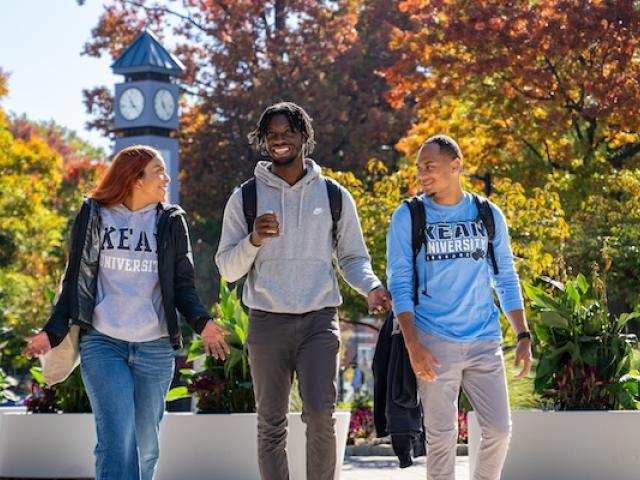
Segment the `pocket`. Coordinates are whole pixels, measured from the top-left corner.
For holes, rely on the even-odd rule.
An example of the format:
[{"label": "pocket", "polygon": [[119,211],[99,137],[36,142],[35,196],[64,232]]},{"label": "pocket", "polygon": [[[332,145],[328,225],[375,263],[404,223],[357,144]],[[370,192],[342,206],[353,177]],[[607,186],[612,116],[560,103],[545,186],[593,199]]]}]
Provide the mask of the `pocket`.
[{"label": "pocket", "polygon": [[268,297],[276,297],[279,303],[298,305],[302,303],[309,303],[310,299],[314,300],[322,298],[333,293],[335,286],[332,264],[320,260],[310,259],[280,259],[276,260],[265,260],[258,265],[254,290]]},{"label": "pocket", "polygon": [[146,331],[156,330],[160,320],[152,302],[149,298],[131,296],[119,294],[108,295],[94,308],[93,315],[93,324],[100,331],[109,335],[113,332],[135,331],[138,338],[144,338]]}]

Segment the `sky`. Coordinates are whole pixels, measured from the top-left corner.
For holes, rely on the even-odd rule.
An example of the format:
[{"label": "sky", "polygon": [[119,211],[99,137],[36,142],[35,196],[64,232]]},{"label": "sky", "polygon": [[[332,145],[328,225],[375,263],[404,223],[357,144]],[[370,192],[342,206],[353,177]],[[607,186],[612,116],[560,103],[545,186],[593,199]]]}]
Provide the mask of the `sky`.
[{"label": "sky", "polygon": [[58,124],[76,131],[85,140],[110,152],[110,143],[103,135],[85,130],[85,124],[90,118],[85,109],[82,99],[82,90],[101,85],[112,87],[123,80],[122,76],[112,74],[110,67],[111,59],[107,57],[99,59],[80,54],[84,45],[91,37],[91,31],[96,25],[103,8],[104,0],[88,0],[80,7],[75,0],[0,0],[0,68],[9,75],[9,95],[0,100],[0,107],[9,112],[19,115],[25,114],[30,120],[39,121],[55,120]]}]

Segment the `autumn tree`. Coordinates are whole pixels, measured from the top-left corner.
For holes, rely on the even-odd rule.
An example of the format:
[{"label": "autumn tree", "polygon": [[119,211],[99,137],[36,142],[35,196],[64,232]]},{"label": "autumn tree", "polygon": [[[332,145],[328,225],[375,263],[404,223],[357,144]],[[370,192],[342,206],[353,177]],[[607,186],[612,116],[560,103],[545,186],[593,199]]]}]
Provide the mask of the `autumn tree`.
[{"label": "autumn tree", "polygon": [[[537,189],[558,196],[558,205],[570,230],[565,242],[550,241],[555,266],[565,260],[568,269],[587,272],[595,261],[602,270],[609,270],[610,292],[622,302],[620,308],[627,309],[638,303],[628,292],[639,288],[640,283],[624,289],[623,279],[634,265],[630,242],[637,240],[638,218],[628,199],[637,199],[637,183],[640,178],[640,120],[636,113],[640,106],[640,61],[638,57],[640,18],[637,2],[626,0],[616,2],[567,0],[517,1],[405,0],[398,7],[410,17],[411,27],[395,31],[391,46],[403,56],[385,72],[392,88],[387,98],[397,106],[416,102],[418,121],[403,143],[411,147],[432,132],[435,126],[459,139],[468,153],[466,165],[476,172],[490,171],[496,178],[509,178],[532,201]],[[539,231],[538,241],[546,242],[545,231]],[[556,273],[553,268],[544,273]],[[558,210],[546,214],[557,215]]]},{"label": "autumn tree", "polygon": [[69,225],[77,213],[83,197],[90,191],[101,174],[105,171],[107,156],[102,148],[98,148],[81,139],[74,131],[59,125],[55,121],[41,122],[34,122],[27,119],[24,115],[11,120],[9,130],[14,138],[28,142],[33,138],[40,138],[51,148],[60,155],[62,162],[62,180],[56,196],[55,205],[56,210],[66,218]]},{"label": "autumn tree", "polygon": [[[29,142],[14,138],[9,129],[9,119],[0,108],[0,314],[0,327],[9,327],[23,333],[43,324],[50,312],[49,303],[45,295],[45,290],[56,284],[53,272],[60,262],[64,218],[55,211],[54,204],[61,179],[61,157],[40,138],[32,138]],[[6,94],[6,79],[0,70],[0,98]]]},{"label": "autumn tree", "polygon": [[[368,161],[374,157],[391,167],[397,160],[394,146],[408,128],[411,110],[408,106],[394,111],[382,97],[387,87],[381,72],[400,57],[386,48],[393,26],[404,26],[406,19],[391,0],[310,1],[302,0],[177,1],[169,3],[138,0],[113,2],[107,6],[84,50],[87,55],[117,57],[143,28],[149,28],[166,43],[188,68],[183,81],[181,144],[181,191],[184,204],[194,217],[201,233],[211,243],[215,243],[224,203],[233,188],[250,176],[259,154],[249,148],[246,137],[267,105],[285,99],[300,103],[313,117],[318,141],[313,157],[322,165],[363,175]],[[112,108],[107,90],[99,87],[86,93],[88,107],[96,114],[96,127],[105,127]]]},{"label": "autumn tree", "polygon": [[[66,255],[65,247],[72,220],[80,204],[82,193],[86,193],[104,165],[104,153],[80,139],[76,133],[52,122],[33,122],[24,117],[10,118],[0,108],[0,332],[7,329],[20,336],[42,326],[50,314],[51,293],[56,289],[63,271]],[[0,100],[7,94],[6,77],[0,69]]]}]

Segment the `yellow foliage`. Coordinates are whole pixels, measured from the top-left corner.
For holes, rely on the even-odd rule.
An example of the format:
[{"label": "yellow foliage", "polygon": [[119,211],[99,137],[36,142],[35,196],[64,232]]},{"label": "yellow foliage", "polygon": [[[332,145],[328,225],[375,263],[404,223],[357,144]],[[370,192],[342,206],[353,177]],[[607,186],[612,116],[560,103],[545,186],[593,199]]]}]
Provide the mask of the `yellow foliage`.
[{"label": "yellow foliage", "polygon": [[14,139],[8,130],[8,122],[0,109],[0,231],[2,235],[2,262],[0,266],[0,326],[7,325],[23,333],[42,325],[51,312],[45,294],[46,288],[57,283],[62,257],[62,231],[66,221],[55,209],[55,204],[62,179],[62,158],[40,138],[34,137],[27,142]]},{"label": "yellow foliage", "polygon": [[626,132],[615,132],[608,142],[609,147],[613,149],[618,149],[626,144],[630,144],[634,143],[638,141],[640,137],[638,133]]}]

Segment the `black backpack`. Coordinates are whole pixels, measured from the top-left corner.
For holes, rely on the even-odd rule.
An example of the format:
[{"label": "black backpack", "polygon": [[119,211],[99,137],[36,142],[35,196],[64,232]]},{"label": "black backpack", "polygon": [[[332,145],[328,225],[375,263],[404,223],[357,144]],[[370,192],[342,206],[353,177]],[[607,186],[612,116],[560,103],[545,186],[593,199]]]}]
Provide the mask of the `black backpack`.
[{"label": "black backpack", "polygon": [[[424,204],[421,199],[417,197],[404,200],[410,210],[412,226],[412,243],[414,282],[414,304],[418,305],[419,301],[418,294],[418,274],[416,266],[417,257],[421,248],[424,243],[426,223],[425,209]],[[489,242],[488,249],[488,256],[490,257],[494,273],[497,275],[499,271],[494,252],[493,243],[495,236],[495,223],[493,214],[488,199],[475,194],[473,194],[474,199],[479,213],[478,217],[484,225],[486,229]]]},{"label": "black backpack", "polygon": [[[257,193],[255,177],[252,177],[241,185],[243,205],[243,210],[249,233],[253,232],[253,226],[257,213]],[[337,243],[337,224],[341,217],[342,205],[342,197],[338,183],[330,178],[324,178],[328,196],[332,221],[332,234],[334,245]]]}]

